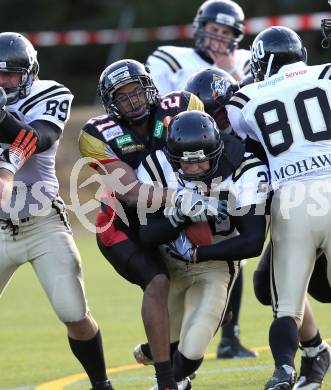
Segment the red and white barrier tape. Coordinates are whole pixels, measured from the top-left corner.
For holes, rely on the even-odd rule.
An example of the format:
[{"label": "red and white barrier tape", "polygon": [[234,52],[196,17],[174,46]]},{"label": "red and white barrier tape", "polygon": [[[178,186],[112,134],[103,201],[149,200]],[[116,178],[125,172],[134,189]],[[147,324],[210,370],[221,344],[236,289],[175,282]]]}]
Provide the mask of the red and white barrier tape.
[{"label": "red and white barrier tape", "polygon": [[[174,26],[166,26],[154,28],[134,28],[126,30],[116,30],[112,29],[91,31],[79,30],[75,30],[63,32],[46,31],[38,32],[27,32],[23,34],[36,46],[52,46],[65,45],[63,46],[98,44],[111,44],[123,42],[170,41],[180,39],[192,38],[192,25],[176,25]],[[257,17],[246,20],[246,34],[255,34],[272,25],[282,25],[298,31],[316,30],[320,29],[321,19],[331,18],[331,12],[325,12],[323,13],[317,13],[298,15],[286,15],[270,17]]]}]

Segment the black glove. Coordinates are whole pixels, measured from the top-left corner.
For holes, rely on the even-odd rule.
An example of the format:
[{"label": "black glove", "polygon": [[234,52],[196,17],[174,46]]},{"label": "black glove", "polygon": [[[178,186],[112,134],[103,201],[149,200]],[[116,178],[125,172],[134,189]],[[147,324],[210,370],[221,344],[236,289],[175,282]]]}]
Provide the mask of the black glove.
[{"label": "black glove", "polygon": [[29,157],[33,154],[36,149],[37,138],[32,131],[28,131],[22,129],[8,149],[5,150],[0,153],[0,168],[4,168],[10,171],[14,174],[20,169]]}]

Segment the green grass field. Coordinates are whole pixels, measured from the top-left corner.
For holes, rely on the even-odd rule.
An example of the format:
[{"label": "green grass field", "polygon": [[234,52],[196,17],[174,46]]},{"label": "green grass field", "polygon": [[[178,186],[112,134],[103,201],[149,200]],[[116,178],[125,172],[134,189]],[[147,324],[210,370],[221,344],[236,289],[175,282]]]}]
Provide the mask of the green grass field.
[{"label": "green grass field", "polygon": [[[88,389],[89,385],[80,365],[71,354],[67,343],[65,329],[55,316],[30,266],[25,264],[15,275],[5,292],[0,303],[0,390],[13,388],[22,390],[35,389],[41,390],[58,389]],[[116,372],[109,371],[117,390],[149,389],[153,384],[153,368],[136,366],[131,351],[134,346],[145,339],[140,313],[141,292],[139,288],[131,285],[117,275],[99,253],[92,235],[87,238],[77,240],[83,257],[86,289],[91,310],[102,329],[107,365]],[[247,262],[244,275],[245,287],[241,318],[242,342],[249,347],[256,347],[260,352],[258,359],[246,360],[222,361],[216,360],[214,355],[219,336],[217,335],[193,384],[194,390],[203,389],[255,390],[261,389],[273,370],[271,354],[268,348],[268,327],[272,318],[271,309],[262,306],[256,301],[252,291],[252,273],[256,264],[255,259]],[[330,306],[312,302],[321,333],[324,338],[331,338],[331,323]],[[324,390],[331,389],[331,375],[329,374],[323,386]],[[299,367],[299,353],[296,366]]]}]

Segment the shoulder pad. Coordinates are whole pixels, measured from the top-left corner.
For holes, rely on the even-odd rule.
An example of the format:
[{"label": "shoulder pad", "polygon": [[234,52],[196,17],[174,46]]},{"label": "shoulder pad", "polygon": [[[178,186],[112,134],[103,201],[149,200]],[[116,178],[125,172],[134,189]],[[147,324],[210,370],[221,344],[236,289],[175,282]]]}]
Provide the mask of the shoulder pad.
[{"label": "shoulder pad", "polygon": [[331,64],[326,64],[323,69],[318,78],[319,79],[327,79],[331,80]]},{"label": "shoulder pad", "polygon": [[113,118],[108,115],[100,115],[102,116],[93,117],[84,125],[83,130],[90,134],[98,137],[102,137],[104,141],[108,142],[117,137],[122,136],[124,132],[120,124]]},{"label": "shoulder pad", "polygon": [[192,52],[192,49],[190,48],[175,46],[159,46],[150,56],[155,57],[167,64],[175,74],[178,71],[184,67],[181,64],[183,56],[184,54],[185,56],[189,55],[189,52]]},{"label": "shoulder pad", "polygon": [[173,116],[183,111],[188,111],[195,110],[204,111],[204,106],[201,100],[196,96],[190,92],[182,90],[180,91],[175,91],[168,93],[160,98],[159,103],[161,109],[165,110],[169,110]]},{"label": "shoulder pad", "polygon": [[239,90],[233,95],[227,104],[235,106],[241,109],[250,101],[250,98],[244,94]]},{"label": "shoulder pad", "polygon": [[245,147],[242,141],[235,137],[231,135],[221,132],[220,134],[222,139],[224,143],[224,148],[219,164],[219,169],[218,173],[222,178],[224,180],[236,171],[239,166],[240,166],[245,153]]}]

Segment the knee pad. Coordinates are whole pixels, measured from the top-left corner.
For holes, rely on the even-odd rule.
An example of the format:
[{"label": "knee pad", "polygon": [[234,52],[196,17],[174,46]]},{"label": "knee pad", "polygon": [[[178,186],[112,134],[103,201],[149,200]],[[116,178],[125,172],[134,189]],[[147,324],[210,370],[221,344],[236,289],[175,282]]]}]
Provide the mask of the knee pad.
[{"label": "knee pad", "polygon": [[268,272],[262,271],[258,271],[258,270],[254,272],[253,280],[254,292],[256,297],[261,304],[266,305],[271,305],[272,303],[271,293],[270,288],[270,277]]}]

